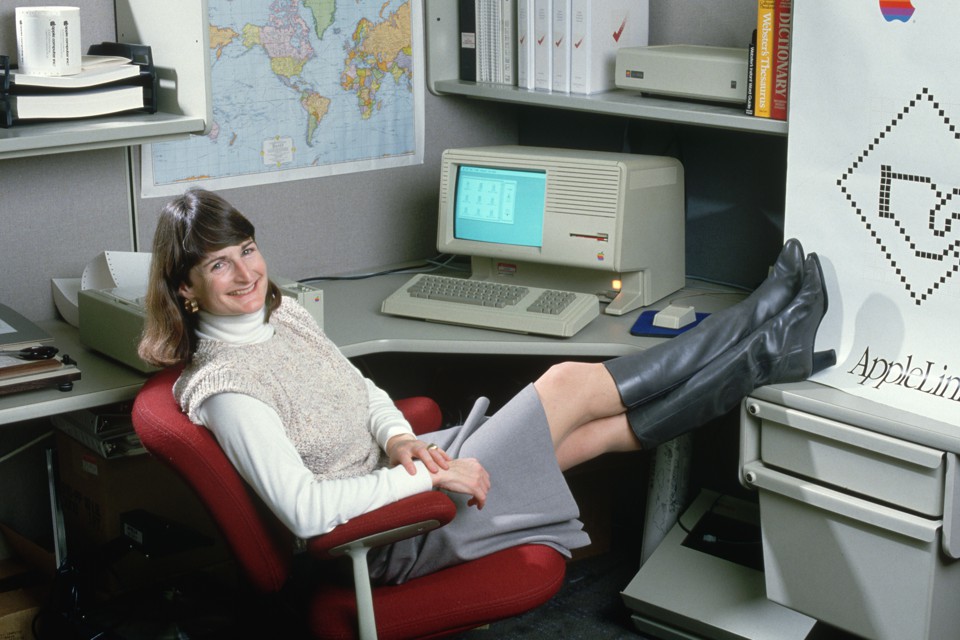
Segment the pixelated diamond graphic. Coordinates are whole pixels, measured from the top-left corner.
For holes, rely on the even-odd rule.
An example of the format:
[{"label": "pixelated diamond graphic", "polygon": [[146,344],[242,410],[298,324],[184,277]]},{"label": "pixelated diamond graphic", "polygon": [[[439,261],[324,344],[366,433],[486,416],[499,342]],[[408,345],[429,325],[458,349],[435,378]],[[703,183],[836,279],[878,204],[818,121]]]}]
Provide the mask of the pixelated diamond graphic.
[{"label": "pixelated diamond graphic", "polygon": [[[905,290],[919,307],[960,271],[960,133],[948,115],[945,106],[939,103],[928,89],[924,89],[908,101],[838,179],[837,185]],[[954,111],[960,112],[960,105],[950,105]]]}]

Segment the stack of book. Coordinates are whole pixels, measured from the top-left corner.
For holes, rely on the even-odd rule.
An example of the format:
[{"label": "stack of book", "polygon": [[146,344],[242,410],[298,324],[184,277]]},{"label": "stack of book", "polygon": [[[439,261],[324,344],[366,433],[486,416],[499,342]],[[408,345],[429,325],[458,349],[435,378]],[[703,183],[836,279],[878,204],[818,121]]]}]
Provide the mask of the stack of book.
[{"label": "stack of book", "polygon": [[29,353],[21,354],[21,351],[35,347],[52,346],[52,337],[40,328],[12,309],[0,303],[0,395],[54,386],[66,391],[72,389],[73,382],[81,377],[81,373],[75,362],[62,355],[32,359]]},{"label": "stack of book", "polygon": [[147,452],[133,429],[130,407],[126,402],[90,410],[81,410],[54,415],[50,419],[56,428],[84,445],[106,459],[143,454]]},{"label": "stack of book", "polygon": [[752,36],[749,48],[748,84],[746,114],[753,116],[787,121],[791,37],[792,29],[792,0],[757,0],[758,7],[757,26]]},{"label": "stack of book", "polygon": [[90,47],[90,52],[82,57],[81,71],[77,74],[62,76],[45,76],[24,74],[12,67],[8,56],[0,56],[0,127],[8,128],[21,121],[72,119],[106,115],[134,110],[146,111],[152,113],[156,111],[156,78],[149,46],[103,43]]},{"label": "stack of book", "polygon": [[645,46],[648,42],[648,0],[460,0],[460,80],[509,85],[527,89],[568,93],[589,94],[613,89],[617,48],[632,46]]}]

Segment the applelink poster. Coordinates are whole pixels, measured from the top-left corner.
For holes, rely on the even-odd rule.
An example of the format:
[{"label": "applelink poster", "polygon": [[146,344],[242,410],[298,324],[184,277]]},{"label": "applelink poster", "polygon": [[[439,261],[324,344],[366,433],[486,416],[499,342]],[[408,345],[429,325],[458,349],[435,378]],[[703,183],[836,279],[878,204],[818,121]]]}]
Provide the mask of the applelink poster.
[{"label": "applelink poster", "polygon": [[830,305],[818,334],[817,349],[836,348],[839,363],[812,379],[856,395],[960,426],[960,80],[957,73],[960,60],[960,1],[947,0],[794,0],[792,61],[790,72],[788,162],[785,237],[798,237],[807,251],[820,254]]}]

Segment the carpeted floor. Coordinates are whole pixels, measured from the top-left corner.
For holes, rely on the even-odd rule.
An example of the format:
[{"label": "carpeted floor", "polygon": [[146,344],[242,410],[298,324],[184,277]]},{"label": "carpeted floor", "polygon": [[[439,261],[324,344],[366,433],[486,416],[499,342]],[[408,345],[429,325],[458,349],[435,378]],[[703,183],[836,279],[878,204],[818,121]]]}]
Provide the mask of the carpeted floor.
[{"label": "carpeted floor", "polygon": [[[117,603],[96,615],[71,620],[72,624],[62,619],[48,620],[40,627],[47,632],[37,635],[42,640],[239,640],[269,638],[292,640],[300,636],[292,631],[282,629],[275,609],[268,615],[254,607],[250,608],[227,592],[203,589],[203,581],[196,585],[146,594],[139,598]],[[639,570],[639,561],[634,551],[615,548],[603,554],[574,561],[568,565],[565,583],[556,596],[544,605],[528,613],[462,634],[453,640],[658,640],[636,630],[620,594]],[[856,640],[852,636],[818,623],[808,640]]]},{"label": "carpeted floor", "polygon": [[[113,603],[98,611],[68,620],[57,614],[45,616],[38,637],[42,640],[241,640],[270,637],[286,640],[300,637],[295,632],[281,629],[276,616],[266,614],[223,591],[204,589],[205,580],[195,584],[185,583],[173,589],[150,591]],[[601,555],[575,561],[568,565],[565,583],[558,594],[546,604],[526,614],[462,634],[457,640],[485,640],[520,639],[581,640],[644,639],[632,627],[629,614],[620,597],[620,590],[626,586],[638,569],[638,560],[629,558],[622,552],[612,551]]]},{"label": "carpeted floor", "polygon": [[[539,608],[523,615],[462,634],[455,640],[659,640],[636,630],[631,620],[631,613],[623,603],[620,594],[639,570],[639,559],[627,551],[615,549],[605,554],[573,562],[568,567],[565,585],[551,601]],[[821,623],[817,623],[806,640],[859,640],[855,636]]]},{"label": "carpeted floor", "polygon": [[638,560],[624,552],[612,551],[605,554],[572,562],[568,567],[565,584],[557,595],[545,605],[518,617],[502,621],[461,635],[458,640],[542,639],[547,640],[606,640],[625,639],[636,640],[643,637],[634,630],[628,610],[621,599],[620,592],[630,581],[639,569]]}]

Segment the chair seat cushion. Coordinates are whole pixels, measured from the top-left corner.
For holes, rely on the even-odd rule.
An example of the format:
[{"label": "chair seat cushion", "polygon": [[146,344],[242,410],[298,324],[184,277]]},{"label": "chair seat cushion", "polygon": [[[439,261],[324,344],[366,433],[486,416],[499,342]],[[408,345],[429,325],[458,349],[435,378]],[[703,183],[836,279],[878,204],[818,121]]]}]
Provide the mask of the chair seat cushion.
[{"label": "chair seat cushion", "polygon": [[[441,637],[468,630],[490,622],[518,615],[547,602],[562,587],[566,565],[565,558],[550,547],[542,545],[524,545],[503,550],[494,554],[421,577],[399,586],[381,586],[373,590],[379,640]],[[355,638],[357,634],[355,595],[352,586],[334,585],[323,586],[312,595],[308,624],[314,637],[324,639],[342,639]]]}]

